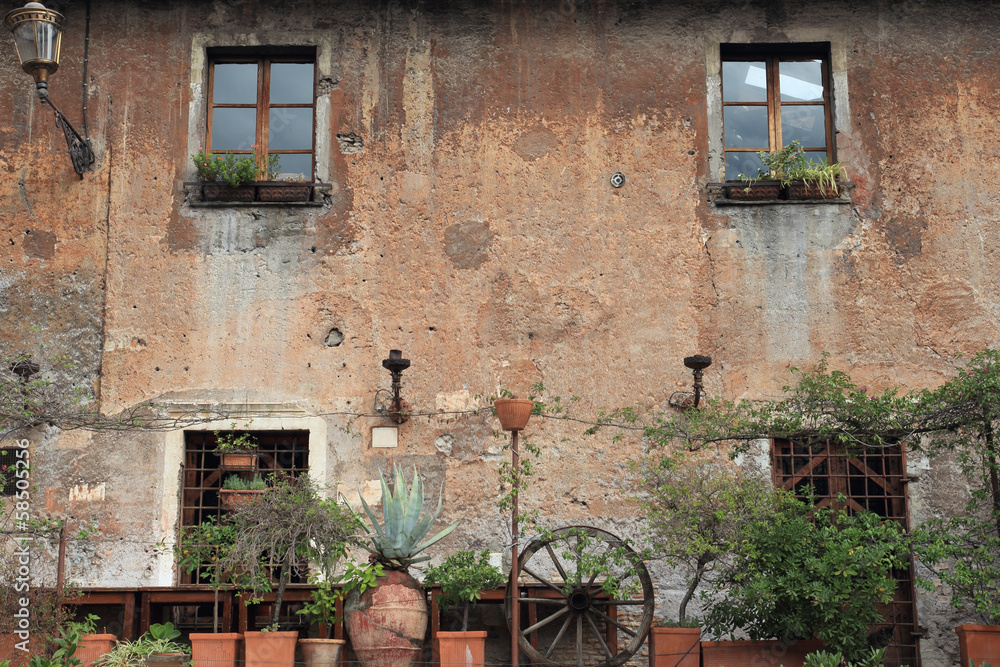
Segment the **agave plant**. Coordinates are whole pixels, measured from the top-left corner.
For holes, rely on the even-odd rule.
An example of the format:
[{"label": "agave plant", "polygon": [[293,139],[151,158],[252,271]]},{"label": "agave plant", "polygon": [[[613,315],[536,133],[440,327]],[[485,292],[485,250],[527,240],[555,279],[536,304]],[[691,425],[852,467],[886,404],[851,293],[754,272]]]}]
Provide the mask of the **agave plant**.
[{"label": "agave plant", "polygon": [[369,535],[373,545],[371,549],[377,560],[392,569],[406,569],[413,563],[429,560],[429,556],[417,557],[419,553],[449,535],[456,527],[457,521],[422,543],[420,542],[428,533],[442,510],[442,499],[441,495],[435,512],[420,516],[424,501],[422,481],[415,468],[412,484],[408,487],[404,478],[402,469],[396,464],[393,491],[389,489],[384,476],[380,475],[382,491],[383,523],[379,523],[374,513],[362,497],[361,502],[373,528]]}]

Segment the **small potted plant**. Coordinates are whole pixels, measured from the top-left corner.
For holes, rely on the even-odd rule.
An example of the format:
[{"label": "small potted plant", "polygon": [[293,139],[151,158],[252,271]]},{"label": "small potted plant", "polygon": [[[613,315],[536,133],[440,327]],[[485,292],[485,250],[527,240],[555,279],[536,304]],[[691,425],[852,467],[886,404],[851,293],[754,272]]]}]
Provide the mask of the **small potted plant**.
[{"label": "small potted plant", "polygon": [[666,666],[698,667],[700,658],[700,630],[698,622],[687,614],[688,606],[700,586],[714,577],[718,566],[731,556],[738,546],[739,527],[746,521],[760,514],[768,506],[772,493],[771,485],[763,480],[744,476],[727,457],[710,451],[671,453],[653,449],[638,465],[652,551],[668,565],[685,573],[686,587],[675,619],[665,619],[650,631],[650,667]]},{"label": "small potted plant", "polygon": [[[215,430],[216,444],[214,451],[220,455],[220,469],[225,471],[254,472],[258,469],[259,459],[257,440],[249,432],[236,432],[236,424],[231,424],[231,431],[223,433]],[[252,422],[248,422],[247,427],[248,429]]]},{"label": "small potted plant", "polygon": [[222,567],[222,563],[235,540],[235,534],[231,525],[217,524],[206,521],[199,525],[185,527],[175,548],[181,569],[188,573],[199,571],[199,577],[208,583],[214,592],[212,633],[189,633],[192,650],[192,659],[195,667],[232,667],[237,660],[239,643],[242,638],[241,633],[219,632],[219,590],[225,588],[228,574]]},{"label": "small potted plant", "polygon": [[153,664],[170,664],[180,666],[185,664],[190,651],[188,647],[175,641],[182,634],[175,629],[171,622],[161,624],[152,624],[147,632],[134,641],[119,641],[113,649],[96,661],[96,667],[142,667]]},{"label": "small potted plant", "polygon": [[85,667],[91,667],[96,660],[111,650],[118,638],[113,634],[104,633],[96,634],[96,623],[101,619],[93,614],[87,614],[82,621],[74,621],[68,625],[80,635],[75,656],[82,661]]},{"label": "small potted plant", "polygon": [[257,180],[258,172],[256,155],[240,155],[232,153],[225,153],[218,155],[199,147],[199,151],[191,156],[195,164],[199,179],[202,183],[202,197],[204,201],[237,201],[241,202],[254,201],[255,189],[252,183]]},{"label": "small potted plant", "polygon": [[825,199],[839,197],[838,179],[846,175],[846,171],[841,163],[830,164],[826,158],[816,161],[807,156],[801,144],[796,140],[774,152],[760,151],[758,155],[766,169],[760,169],[754,178],[740,173],[738,177],[744,186],[741,192],[739,184],[727,186],[727,196],[733,199],[777,199],[786,197],[790,199]]},{"label": "small potted plant", "polygon": [[[227,518],[235,533],[234,543],[222,561],[223,569],[241,572],[237,585],[247,593],[246,604],[262,601],[265,595],[274,592],[271,621],[266,632],[244,632],[247,667],[275,667],[275,663],[289,667],[293,664],[298,631],[279,631],[280,614],[285,591],[293,571],[304,571],[307,562],[312,561],[324,573],[332,572],[356,534],[359,524],[358,518],[349,507],[335,499],[322,498],[317,487],[308,475],[297,477],[281,477],[252,503],[240,507]],[[276,586],[270,576],[276,567]]]},{"label": "small potted plant", "polygon": [[468,631],[469,610],[480,598],[482,590],[498,588],[506,581],[505,577],[489,560],[489,551],[483,551],[478,555],[471,551],[463,550],[451,555],[439,566],[431,566],[426,569],[424,586],[440,586],[441,591],[437,598],[444,612],[451,607],[460,607],[462,611],[461,631],[440,631],[437,636],[441,664],[467,664],[467,653],[471,655],[473,667],[482,667],[485,663],[485,640],[487,635],[485,631]]},{"label": "small potted plant", "polygon": [[[774,497],[774,510],[747,521],[740,529],[735,557],[714,585],[704,623],[709,632],[717,636],[732,635],[740,629],[750,637],[751,642],[702,642],[703,666],[738,667],[750,660],[753,664],[795,667],[802,666],[805,655],[819,649],[819,643],[853,661],[867,649],[870,629],[883,619],[878,607],[891,601],[896,585],[891,570],[906,567],[910,540],[898,523],[859,509],[853,513],[841,508],[847,501],[842,497],[833,505],[817,506],[778,489]],[[780,644],[760,644],[765,640],[777,640]]]},{"label": "small potted plant", "polygon": [[441,511],[443,500],[440,496],[436,510],[421,516],[424,500],[422,480],[415,469],[412,482],[409,488],[398,464],[395,468],[394,485],[391,491],[383,476],[381,480],[383,518],[381,524],[362,496],[362,506],[371,523],[369,534],[372,561],[384,567],[384,573],[370,586],[352,591],[344,605],[348,631],[355,653],[365,667],[375,667],[390,662],[402,667],[413,663],[420,652],[426,630],[428,614],[425,595],[421,586],[407,571],[411,564],[427,560],[428,556],[418,556],[422,551],[450,534],[458,523],[451,524],[432,537],[425,539]]},{"label": "small potted plant", "polygon": [[227,476],[219,492],[220,498],[220,505],[223,509],[234,510],[252,502],[266,491],[268,487],[264,479],[258,473],[248,480],[236,474]]}]

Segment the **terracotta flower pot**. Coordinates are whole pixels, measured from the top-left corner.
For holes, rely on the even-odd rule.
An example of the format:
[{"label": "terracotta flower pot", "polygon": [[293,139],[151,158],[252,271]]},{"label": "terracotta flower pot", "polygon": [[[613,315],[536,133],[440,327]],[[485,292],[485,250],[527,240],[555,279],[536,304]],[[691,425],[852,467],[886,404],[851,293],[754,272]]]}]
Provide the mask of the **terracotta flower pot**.
[{"label": "terracotta flower pot", "polygon": [[984,663],[995,665],[1000,665],[1000,626],[989,625],[965,624],[958,626],[955,630],[959,637],[960,657],[959,667],[969,667],[970,661],[978,667]]},{"label": "terracotta flower pot", "polygon": [[298,631],[283,631],[253,632],[244,632],[245,654],[245,667],[293,667],[295,659],[295,651],[298,635]]},{"label": "terracotta flower pot", "polygon": [[422,653],[428,618],[428,613],[425,595],[419,583],[408,574],[397,570],[388,570],[377,582],[376,586],[369,588],[362,594],[352,593],[345,602],[345,614],[349,636],[355,653],[364,667],[410,667]]},{"label": "terracotta flower pot", "polygon": [[254,200],[256,190],[254,185],[242,185],[234,188],[222,183],[204,183],[202,186],[202,195],[203,201],[234,201],[245,202]]},{"label": "terracotta flower pot", "polygon": [[487,635],[487,631],[472,631],[460,632],[438,631],[437,636],[440,660],[440,667],[485,667],[485,642]]},{"label": "terracotta flower pot", "polygon": [[259,201],[276,202],[302,202],[310,200],[312,192],[312,187],[309,183],[293,182],[262,182],[257,184],[257,193]]},{"label": "terracotta flower pot", "polygon": [[817,640],[799,640],[787,646],[777,640],[754,641],[743,640],[739,641],[709,641],[701,642],[702,658],[702,667],[802,667],[806,655],[822,649],[823,643]]},{"label": "terracotta flower pot", "polygon": [[839,198],[839,191],[830,186],[826,186],[822,188],[816,184],[806,184],[802,182],[789,184],[787,192],[789,200],[829,199]]},{"label": "terracotta flower pot", "polygon": [[239,643],[243,636],[239,633],[191,633],[189,637],[192,648],[192,657],[195,667],[233,667],[238,659]]},{"label": "terracotta flower pot", "polygon": [[304,663],[310,667],[336,667],[346,641],[337,639],[306,638],[298,640]]},{"label": "terracotta flower pot", "polygon": [[256,471],[258,467],[259,454],[250,452],[227,452],[220,455],[220,468],[229,471]]},{"label": "terracotta flower pot", "polygon": [[497,399],[494,404],[494,409],[501,423],[503,430],[510,431],[519,431],[524,429],[527,424],[534,406],[533,401],[526,399]]},{"label": "terracotta flower pot", "polygon": [[83,662],[85,667],[91,667],[94,661],[112,650],[117,640],[116,634],[87,634],[81,636],[77,649],[74,655]]},{"label": "terracotta flower pot", "polygon": [[775,200],[782,199],[783,189],[780,181],[774,180],[759,180],[752,182],[726,183],[725,188],[727,198],[735,200]]},{"label": "terracotta flower pot", "polygon": [[223,509],[234,510],[242,506],[251,503],[259,495],[266,492],[263,490],[243,490],[221,489],[219,491],[220,505]]},{"label": "terracotta flower pot", "polygon": [[650,667],[699,667],[701,658],[701,651],[700,640],[701,632],[700,628],[686,628],[654,627],[649,630],[649,661]]}]

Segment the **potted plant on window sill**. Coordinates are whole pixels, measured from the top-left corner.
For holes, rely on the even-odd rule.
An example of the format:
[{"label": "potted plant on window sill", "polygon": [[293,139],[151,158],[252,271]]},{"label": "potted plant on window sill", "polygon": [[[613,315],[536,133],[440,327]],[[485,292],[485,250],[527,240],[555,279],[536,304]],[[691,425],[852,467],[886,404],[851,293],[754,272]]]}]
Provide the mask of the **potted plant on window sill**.
[{"label": "potted plant on window sill", "polygon": [[229,153],[214,155],[202,148],[191,156],[195,164],[200,182],[203,201],[262,202],[303,202],[312,200],[313,185],[305,180],[303,173],[298,180],[277,180],[281,170],[279,155],[271,154],[265,158],[260,152],[258,145],[253,145],[254,155]]},{"label": "potted plant on window sill", "polygon": [[111,650],[118,638],[113,634],[96,632],[96,623],[100,618],[93,614],[89,614],[81,621],[76,621],[69,624],[70,629],[75,631],[80,635],[75,656],[83,662],[84,667],[91,667],[96,660]]},{"label": "potted plant on window sill", "polygon": [[[464,664],[468,667],[483,667],[485,663],[485,643],[487,631],[468,631],[468,618],[470,609],[479,599],[483,590],[494,589],[505,583],[506,578],[489,560],[489,551],[483,551],[478,555],[471,551],[463,550],[451,555],[439,566],[428,566],[424,581],[426,587],[440,585],[441,592],[438,598],[443,612],[454,606],[460,607],[462,612],[461,631],[438,631],[437,636],[440,664]],[[471,663],[467,661],[467,656],[471,656]]]},{"label": "potted plant on window sill", "polygon": [[[228,432],[215,431],[216,443],[214,451],[220,456],[220,469],[224,471],[246,471],[253,472],[257,470],[259,463],[258,444],[255,438],[249,433],[244,432],[237,434],[235,422]],[[244,428],[249,428],[252,423],[251,419]]]},{"label": "potted plant on window sill", "polygon": [[253,502],[258,497],[265,493],[267,489],[266,481],[257,473],[248,481],[237,475],[230,475],[224,481],[222,487],[219,491],[220,504],[223,509],[234,510]]},{"label": "potted plant on window sill", "polygon": [[726,195],[731,199],[756,200],[781,199],[803,200],[836,198],[840,196],[838,180],[846,175],[846,171],[841,163],[830,164],[826,158],[820,161],[809,159],[799,141],[794,141],[775,152],[760,151],[758,154],[765,168],[759,169],[756,177],[738,174],[739,183],[726,183]]}]

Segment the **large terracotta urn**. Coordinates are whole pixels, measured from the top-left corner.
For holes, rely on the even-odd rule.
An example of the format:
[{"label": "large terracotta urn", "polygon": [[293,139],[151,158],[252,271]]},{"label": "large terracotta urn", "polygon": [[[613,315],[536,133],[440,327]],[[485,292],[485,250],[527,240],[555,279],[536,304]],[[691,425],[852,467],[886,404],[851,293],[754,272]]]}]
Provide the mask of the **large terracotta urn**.
[{"label": "large terracotta urn", "polygon": [[421,657],[427,626],[428,612],[425,594],[420,584],[406,572],[395,570],[386,570],[385,574],[377,580],[376,586],[369,588],[362,594],[352,593],[345,602],[345,613],[349,637],[356,656],[365,667],[408,667]]}]

